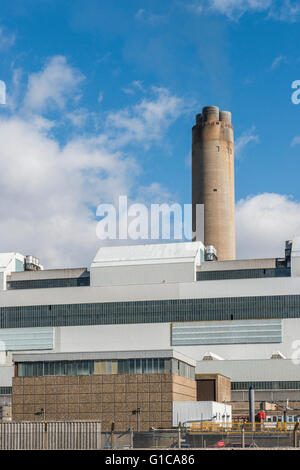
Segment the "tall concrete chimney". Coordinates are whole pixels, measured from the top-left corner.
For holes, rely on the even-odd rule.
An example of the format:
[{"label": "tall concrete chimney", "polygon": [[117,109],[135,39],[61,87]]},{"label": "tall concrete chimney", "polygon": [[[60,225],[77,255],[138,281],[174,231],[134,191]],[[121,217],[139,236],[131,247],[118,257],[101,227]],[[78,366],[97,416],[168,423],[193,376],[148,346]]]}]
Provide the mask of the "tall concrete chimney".
[{"label": "tall concrete chimney", "polygon": [[192,131],[192,178],[193,232],[196,233],[194,239],[199,241],[199,235],[196,230],[196,204],[204,204],[204,240],[200,240],[206,245],[214,245],[217,250],[218,260],[234,260],[236,256],[235,227],[235,202],[234,179],[234,148],[233,127],[231,123],[231,113],[227,111],[219,111],[219,107],[209,106],[203,108],[202,113],[196,116],[196,123]]}]

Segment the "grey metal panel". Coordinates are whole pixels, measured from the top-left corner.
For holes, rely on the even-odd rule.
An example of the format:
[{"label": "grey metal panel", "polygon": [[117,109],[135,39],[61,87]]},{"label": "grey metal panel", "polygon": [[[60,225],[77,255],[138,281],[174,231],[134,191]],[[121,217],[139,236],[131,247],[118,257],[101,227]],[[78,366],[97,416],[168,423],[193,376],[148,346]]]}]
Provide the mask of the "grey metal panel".
[{"label": "grey metal panel", "polygon": [[46,327],[44,328],[22,328],[4,329],[0,329],[0,350],[13,351],[38,350],[50,350],[54,349],[54,328],[50,327]]},{"label": "grey metal panel", "polygon": [[34,280],[40,280],[59,279],[63,278],[66,279],[77,278],[81,276],[90,275],[86,268],[71,268],[69,269],[56,269],[31,271],[13,272],[7,277],[8,281]]},{"label": "grey metal panel", "polygon": [[211,261],[202,263],[200,267],[196,268],[198,272],[211,271],[218,271],[244,269],[259,269],[276,268],[276,258],[264,259],[251,259],[241,260],[219,261]]},{"label": "grey metal panel", "polygon": [[299,380],[299,375],[300,371],[299,366],[289,359],[256,359],[254,360],[225,360],[197,361],[196,374],[213,374],[218,373],[230,378],[232,382],[249,381],[280,381]]},{"label": "grey metal panel", "polygon": [[2,365],[1,363],[0,368],[0,387],[11,387],[12,385],[12,378],[14,375],[14,369],[13,365]]},{"label": "grey metal panel", "polygon": [[196,361],[179,352],[169,349],[164,350],[133,351],[117,351],[95,352],[84,352],[62,353],[36,354],[13,354],[13,362],[37,362],[42,361],[87,360],[105,359],[109,360],[118,359],[128,359],[151,358],[175,358],[193,366],[196,366]]},{"label": "grey metal panel", "polygon": [[282,320],[247,320],[245,321],[237,321],[207,322],[173,323],[171,330],[171,346],[178,346],[205,345],[228,344],[241,344],[264,343],[282,343]]}]

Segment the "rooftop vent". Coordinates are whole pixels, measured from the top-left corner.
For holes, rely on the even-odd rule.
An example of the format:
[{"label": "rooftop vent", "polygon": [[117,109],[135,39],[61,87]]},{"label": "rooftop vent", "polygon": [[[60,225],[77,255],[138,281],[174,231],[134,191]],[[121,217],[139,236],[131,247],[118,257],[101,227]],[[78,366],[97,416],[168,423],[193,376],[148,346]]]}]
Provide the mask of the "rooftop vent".
[{"label": "rooftop vent", "polygon": [[286,357],[279,351],[275,351],[277,352],[272,353],[271,359],[286,359]]},{"label": "rooftop vent", "polygon": [[216,261],[218,259],[217,256],[217,252],[216,248],[212,245],[208,245],[205,249],[205,261]]},{"label": "rooftop vent", "polygon": [[42,266],[40,264],[39,259],[31,255],[27,255],[25,258],[25,270],[28,271],[34,271],[41,270],[42,268]]},{"label": "rooftop vent", "polygon": [[216,354],[215,354],[211,352],[206,352],[203,357],[202,360],[224,360],[224,359]]}]

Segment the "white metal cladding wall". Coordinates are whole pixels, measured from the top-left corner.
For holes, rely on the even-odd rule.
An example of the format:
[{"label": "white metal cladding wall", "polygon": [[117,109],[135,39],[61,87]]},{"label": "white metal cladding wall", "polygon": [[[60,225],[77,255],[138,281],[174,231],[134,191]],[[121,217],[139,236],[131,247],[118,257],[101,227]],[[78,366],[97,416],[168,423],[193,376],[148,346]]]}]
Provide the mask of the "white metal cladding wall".
[{"label": "white metal cladding wall", "polygon": [[43,423],[28,422],[20,423],[11,422],[7,423],[0,423],[0,450],[34,450],[43,449],[44,447],[43,435],[44,427]]},{"label": "white metal cladding wall", "polygon": [[173,323],[171,329],[171,346],[178,346],[205,345],[228,344],[243,344],[266,343],[282,343],[282,320],[247,320],[245,321],[230,321],[206,322]]},{"label": "white metal cladding wall", "polygon": [[47,448],[52,450],[67,449],[101,449],[101,422],[49,422],[47,432]]},{"label": "white metal cladding wall", "polygon": [[50,327],[43,328],[22,328],[0,329],[0,344],[4,342],[4,349],[10,351],[40,350],[52,350],[54,347],[54,328]]},{"label": "white metal cladding wall", "polygon": [[71,450],[80,449],[101,449],[101,423],[88,421],[86,422],[76,422],[23,422],[17,423],[13,422],[7,423],[0,423],[0,450],[32,450],[47,449],[52,450],[67,449]]}]

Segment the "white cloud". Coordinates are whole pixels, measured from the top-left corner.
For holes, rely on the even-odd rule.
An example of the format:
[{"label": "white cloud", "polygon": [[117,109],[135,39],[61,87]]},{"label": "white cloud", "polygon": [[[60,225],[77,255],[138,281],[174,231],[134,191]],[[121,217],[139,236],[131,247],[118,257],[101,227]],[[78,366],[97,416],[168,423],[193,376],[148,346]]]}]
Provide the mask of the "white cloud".
[{"label": "white cloud", "polygon": [[199,0],[186,6],[188,10],[192,11],[197,14],[210,13],[215,13],[224,15],[232,21],[238,21],[245,13],[266,13],[268,18],[280,21],[294,22],[299,18],[300,12],[300,6],[297,0],[253,0]]},{"label": "white cloud", "polygon": [[221,13],[227,16],[232,19],[236,18],[241,16],[248,11],[256,12],[257,11],[262,11],[266,10],[271,6],[272,2],[271,0],[210,0],[209,5],[211,10]]},{"label": "white cloud", "polygon": [[284,0],[283,2],[282,0],[275,3],[274,7],[270,10],[269,17],[279,21],[290,22],[292,23],[297,21],[300,16],[300,5],[298,1]]},{"label": "white cloud", "polygon": [[237,252],[239,258],[255,258],[280,257],[284,255],[284,242],[300,234],[300,201],[294,201],[291,197],[274,193],[264,193],[241,200],[237,203],[236,212],[237,244]]},{"label": "white cloud", "polygon": [[[126,195],[130,198],[139,193],[150,200],[156,193],[164,197],[168,193],[159,185],[155,184],[139,189],[137,177],[140,171],[139,165],[124,146],[126,142],[133,143],[146,139],[149,146],[163,137],[170,124],[184,109],[183,100],[173,95],[167,89],[154,89],[152,98],[145,98],[133,106],[109,114],[107,124],[102,132],[90,131],[86,134],[82,129],[89,110],[80,109],[74,111],[67,100],[69,88],[76,97],[82,74],[68,65],[66,59],[57,57],[49,60],[43,71],[30,77],[24,105],[18,97],[18,109],[12,108],[11,115],[2,115],[0,122],[0,184],[1,188],[0,213],[1,251],[18,251],[25,254],[36,254],[45,266],[64,266],[89,265],[101,242],[96,237],[95,207],[102,202],[116,203],[119,195]],[[54,136],[56,127],[64,124],[68,118],[78,129],[74,128],[63,144]],[[49,100],[58,105],[63,114],[56,122],[50,121],[43,113],[47,108]],[[58,78],[62,76],[62,69],[66,79],[62,85]],[[28,109],[31,113],[28,120]]]},{"label": "white cloud", "polygon": [[167,21],[167,16],[165,15],[161,15],[153,14],[153,13],[142,8],[140,9],[139,9],[135,15],[135,20],[154,26],[158,25]]},{"label": "white cloud", "polygon": [[159,183],[154,182],[147,186],[141,186],[138,191],[137,198],[138,201],[144,204],[150,203],[153,204],[172,203],[174,198],[174,194],[172,194],[167,190]]},{"label": "white cloud", "polygon": [[7,33],[3,28],[4,27],[0,27],[0,50],[7,49],[9,49],[15,42],[15,36],[16,35]]},{"label": "white cloud", "polygon": [[161,88],[153,87],[152,90],[154,95],[152,99],[148,98],[144,98],[140,103],[131,108],[127,108],[120,111],[109,113],[107,121],[107,125],[117,131],[115,137],[119,145],[124,145],[133,142],[147,144],[152,141],[159,140],[169,127],[186,109],[186,104],[183,99],[171,94],[166,88]]},{"label": "white cloud", "polygon": [[72,124],[76,127],[84,127],[89,118],[90,114],[87,110],[83,108],[80,108],[73,111],[69,113],[66,113],[66,118],[70,120]]},{"label": "white cloud", "polygon": [[6,103],[6,85],[4,81],[0,80],[0,105],[5,105]]},{"label": "white cloud", "polygon": [[132,83],[133,86],[141,91],[145,91],[145,90],[143,86],[141,81],[139,80],[134,80]]},{"label": "white cloud", "polygon": [[122,88],[122,91],[126,94],[130,95],[134,95],[137,89],[138,90],[142,92],[145,92],[145,88],[143,86],[141,81],[137,80],[136,80],[131,83],[131,86],[124,88]]},{"label": "white cloud", "polygon": [[291,144],[291,146],[295,146],[300,144],[300,136],[295,136],[292,141]]},{"label": "white cloud", "polygon": [[277,68],[280,64],[286,60],[286,57],[282,55],[279,55],[279,56],[275,58],[271,65],[271,70],[273,70]]},{"label": "white cloud", "polygon": [[126,193],[130,191],[135,169],[135,163],[117,152],[108,152],[105,148],[105,139],[72,139],[61,149],[58,143],[34,123],[28,122],[20,118],[11,118],[6,120],[2,119],[0,129],[0,139],[2,143],[0,153],[0,181],[2,192],[0,210],[1,250],[6,251],[11,250],[38,254],[46,265],[70,265],[88,263],[95,251],[98,243],[95,232],[94,214],[91,207],[105,200],[113,201],[117,190]]},{"label": "white cloud", "polygon": [[251,142],[257,142],[260,140],[259,139],[255,132],[255,128],[253,125],[251,128],[243,133],[236,139],[235,144],[235,154],[237,158],[241,158],[244,148]]},{"label": "white cloud", "polygon": [[239,18],[247,12],[260,12],[268,10],[272,4],[272,0],[204,0],[200,0],[188,5],[187,8],[197,14],[210,13],[215,13],[224,15],[230,19],[234,21],[238,20]]},{"label": "white cloud", "polygon": [[65,108],[68,98],[73,95],[79,84],[83,79],[82,74],[76,69],[71,67],[64,56],[53,56],[46,64],[44,68],[41,72],[35,73],[29,76],[27,93],[25,97],[24,103],[26,107],[35,111],[44,111],[48,106],[52,107],[54,106],[61,109]]}]

